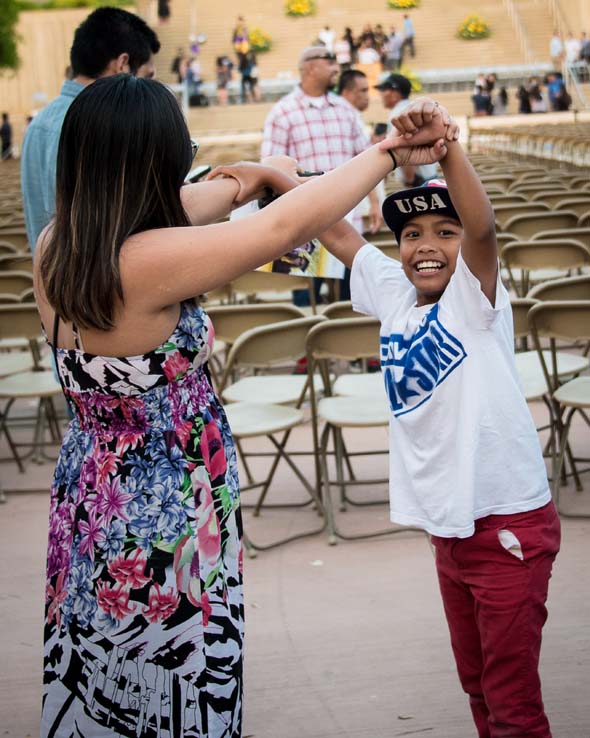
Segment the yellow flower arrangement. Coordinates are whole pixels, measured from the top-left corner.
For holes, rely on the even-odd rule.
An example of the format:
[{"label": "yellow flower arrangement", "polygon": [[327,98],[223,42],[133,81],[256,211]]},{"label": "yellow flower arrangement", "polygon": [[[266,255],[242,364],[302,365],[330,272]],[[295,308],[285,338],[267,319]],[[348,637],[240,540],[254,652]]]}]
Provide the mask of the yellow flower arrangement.
[{"label": "yellow flower arrangement", "polygon": [[419,0],[388,0],[388,7],[391,9],[399,9],[406,10],[418,7],[419,3]]},{"label": "yellow flower arrangement", "polygon": [[316,10],[316,5],[314,0],[287,0],[285,4],[285,11],[288,16],[307,16],[315,14]]},{"label": "yellow flower arrangement", "polygon": [[250,48],[257,53],[261,53],[269,51],[272,47],[272,40],[271,36],[258,27],[254,27],[249,32],[249,36]]},{"label": "yellow flower arrangement", "polygon": [[488,24],[478,15],[473,14],[466,17],[459,27],[457,33],[458,38],[467,39],[465,40],[486,38],[490,36],[491,30]]}]

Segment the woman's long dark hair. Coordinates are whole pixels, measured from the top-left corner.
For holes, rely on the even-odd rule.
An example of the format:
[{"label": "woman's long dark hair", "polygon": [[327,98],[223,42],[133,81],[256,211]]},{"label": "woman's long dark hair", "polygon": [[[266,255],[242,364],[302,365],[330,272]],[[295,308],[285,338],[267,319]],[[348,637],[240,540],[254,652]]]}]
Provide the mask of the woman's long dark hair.
[{"label": "woman's long dark hair", "polygon": [[190,138],[183,116],[172,93],[160,83],[127,75],[117,75],[96,80],[77,96],[66,115],[61,134],[57,159],[56,212],[55,221],[39,268],[48,300],[60,318],[82,327],[108,330],[113,327],[116,302],[123,299],[119,268],[119,255],[122,244],[133,234],[151,229],[190,225],[180,199],[180,190],[192,160]]}]

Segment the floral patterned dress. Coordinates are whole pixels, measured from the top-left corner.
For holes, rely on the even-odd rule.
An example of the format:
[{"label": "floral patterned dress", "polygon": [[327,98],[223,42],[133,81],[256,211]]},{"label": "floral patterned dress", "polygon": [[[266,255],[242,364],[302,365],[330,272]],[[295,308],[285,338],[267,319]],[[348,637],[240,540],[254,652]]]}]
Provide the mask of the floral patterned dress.
[{"label": "floral patterned dress", "polygon": [[42,738],[241,738],[243,612],[241,529],[236,454],[225,414],[211,387],[204,366],[213,345],[213,329],[207,314],[195,303],[183,303],[178,325],[166,343],[142,356],[109,358],[72,350],[54,350],[64,390],[75,414],[64,437],[51,492],[47,571]]}]

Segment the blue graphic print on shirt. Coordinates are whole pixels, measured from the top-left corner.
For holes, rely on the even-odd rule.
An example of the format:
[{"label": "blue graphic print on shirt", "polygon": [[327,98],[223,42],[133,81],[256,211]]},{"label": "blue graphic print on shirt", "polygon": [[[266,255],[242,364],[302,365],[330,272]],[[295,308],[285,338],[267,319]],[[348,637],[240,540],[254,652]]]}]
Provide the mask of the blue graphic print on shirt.
[{"label": "blue graphic print on shirt", "polygon": [[380,360],[386,389],[393,414],[398,417],[414,410],[428,400],[436,389],[465,358],[467,354],[461,342],[447,331],[438,318],[438,303],[425,315],[417,331],[408,338],[396,333],[380,337]]}]

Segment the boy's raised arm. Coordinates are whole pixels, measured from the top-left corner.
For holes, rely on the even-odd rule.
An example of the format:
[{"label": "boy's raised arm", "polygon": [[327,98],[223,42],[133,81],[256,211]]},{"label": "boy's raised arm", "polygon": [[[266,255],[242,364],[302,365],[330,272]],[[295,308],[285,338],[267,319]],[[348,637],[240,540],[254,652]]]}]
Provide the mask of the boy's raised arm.
[{"label": "boy's raised arm", "polygon": [[494,213],[485,189],[462,148],[458,142],[450,142],[447,147],[447,156],[440,162],[448,187],[450,196],[463,225],[464,235],[461,247],[461,253],[466,264],[480,282],[482,290],[493,306],[495,302],[498,264],[498,259]]},{"label": "boy's raised arm", "polygon": [[[445,152],[440,162],[452,202],[461,220],[464,232],[461,248],[462,256],[470,270],[479,279],[483,293],[494,305],[497,277],[498,261],[494,214],[490,201],[480,180],[457,139],[458,135],[457,129],[445,108],[432,100],[424,98],[417,101],[399,116],[392,119],[392,123],[404,139],[403,146],[411,146],[415,143],[414,148],[422,148],[417,145],[426,143],[423,137],[430,131],[440,129],[436,124],[437,118],[446,124],[448,133],[445,137]],[[396,156],[402,152],[397,149],[399,141],[394,144]]]}]

